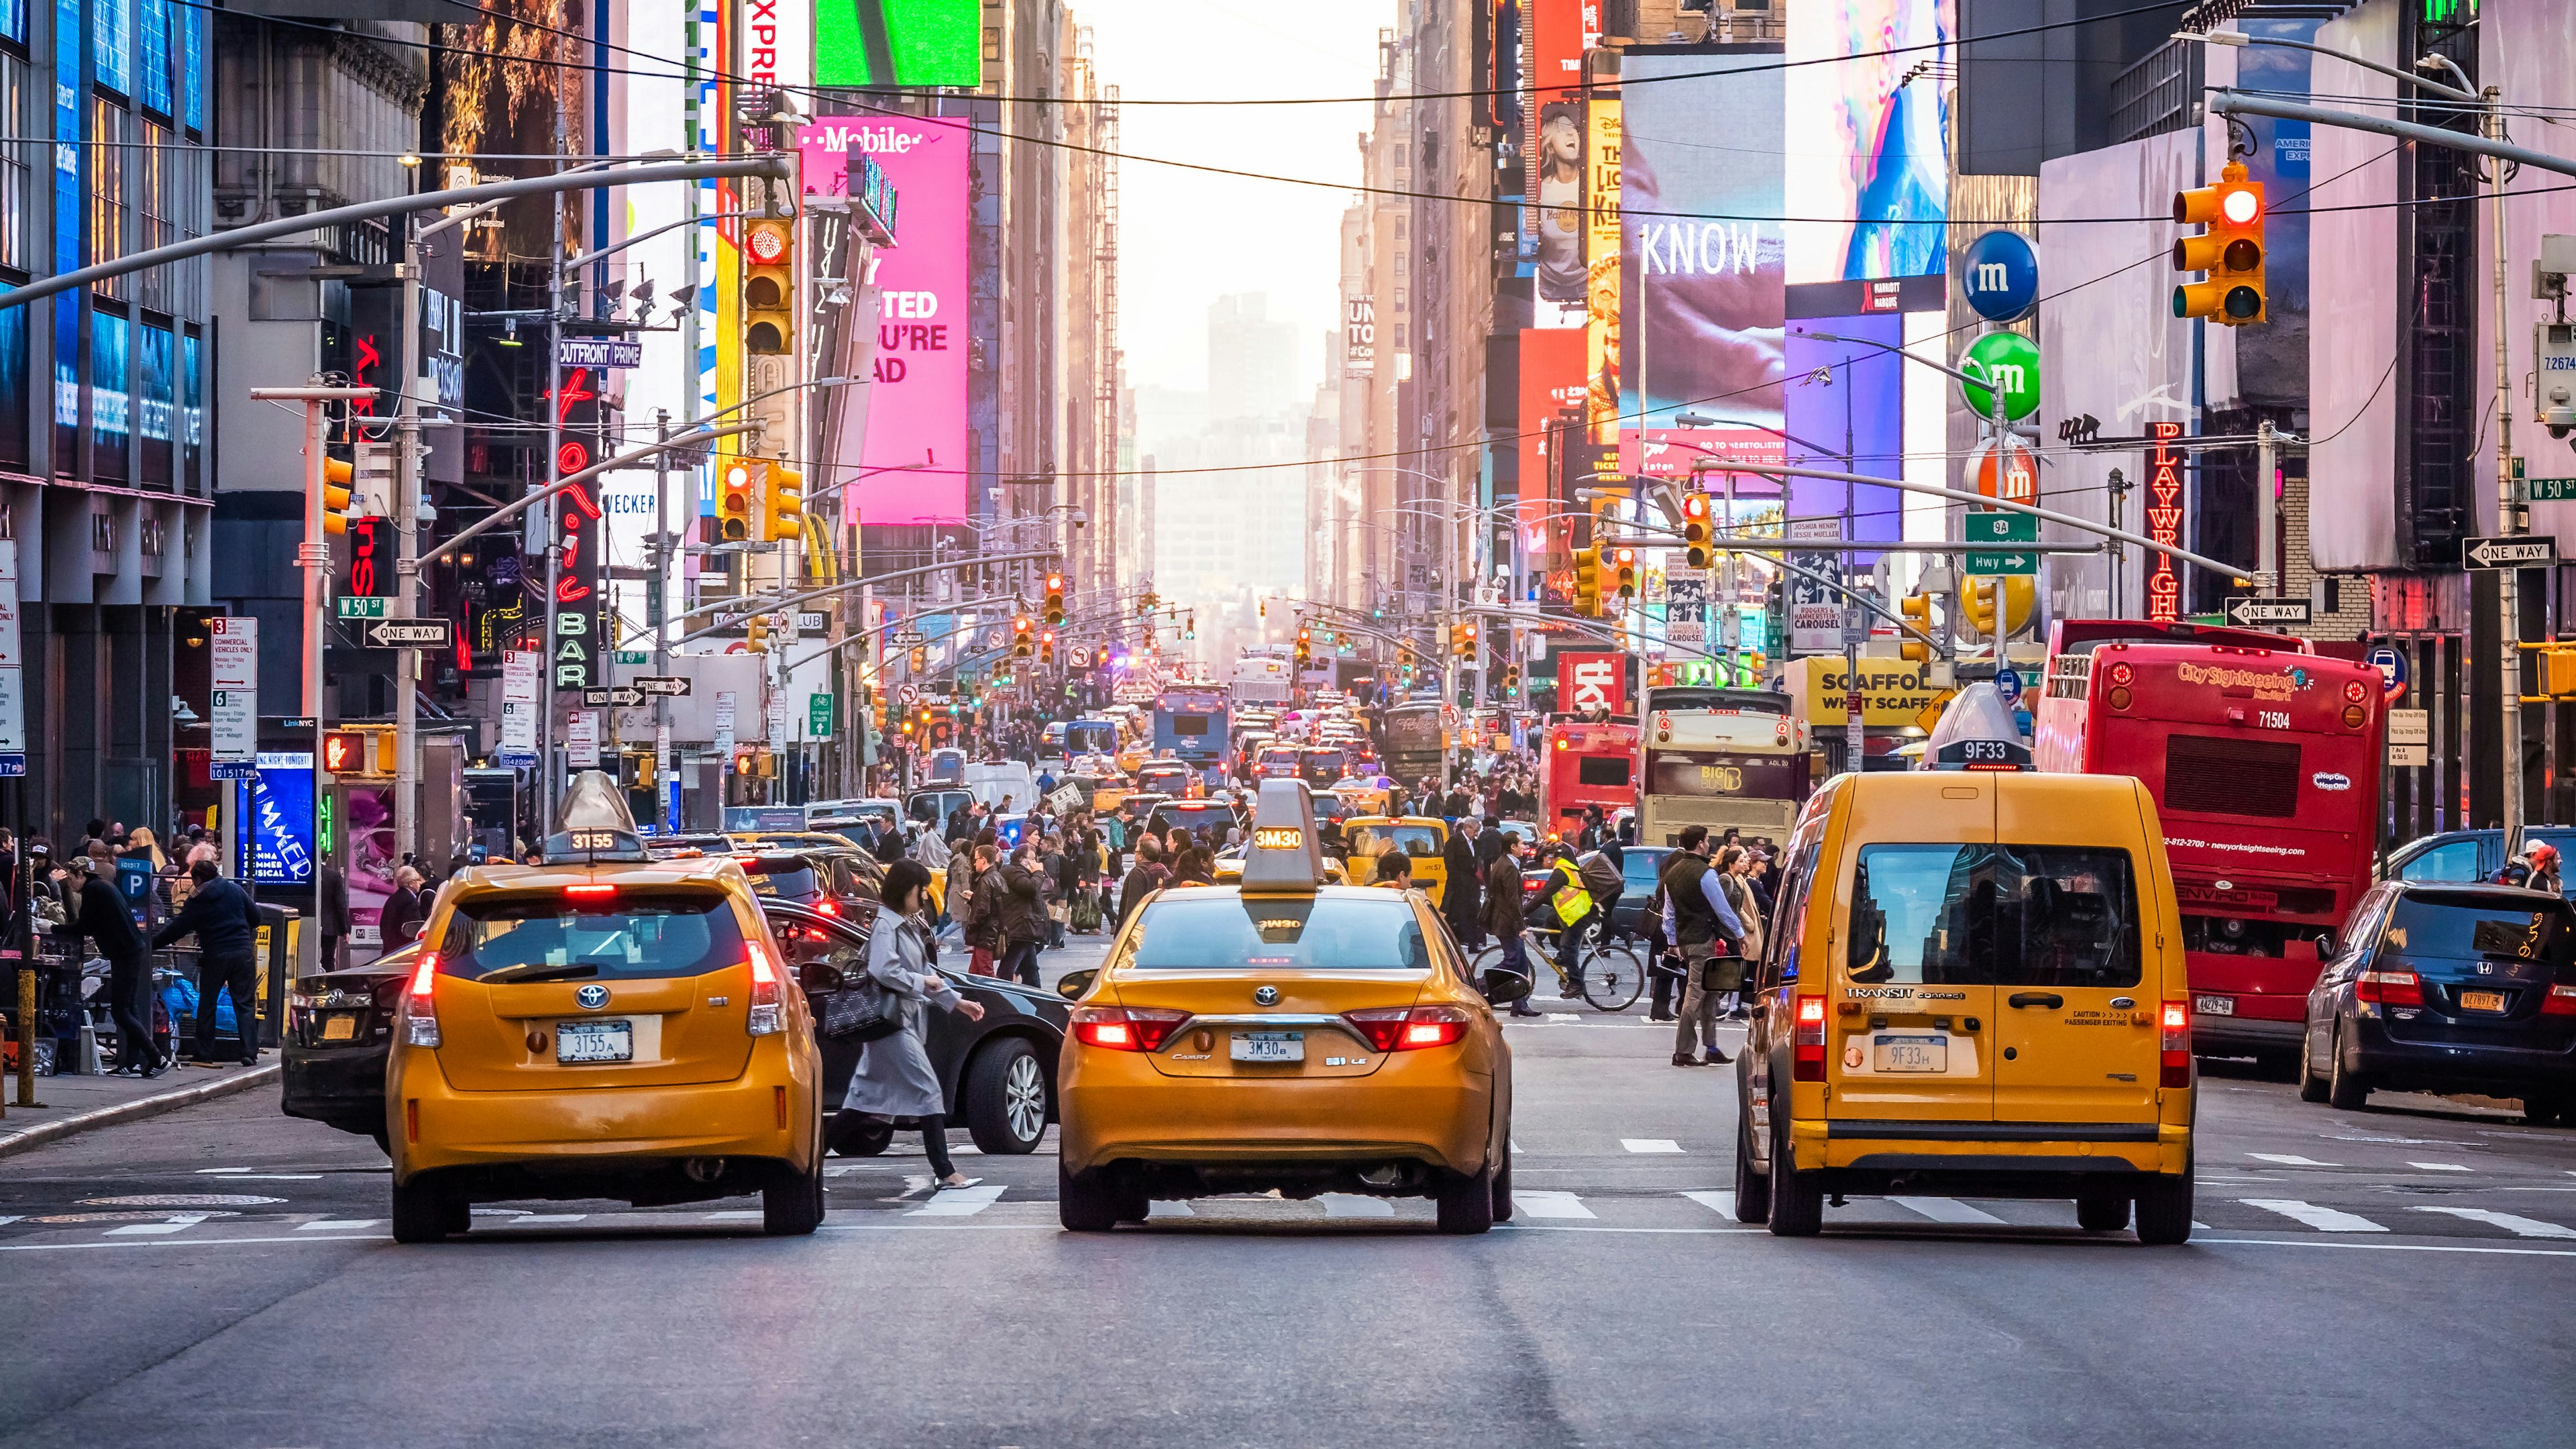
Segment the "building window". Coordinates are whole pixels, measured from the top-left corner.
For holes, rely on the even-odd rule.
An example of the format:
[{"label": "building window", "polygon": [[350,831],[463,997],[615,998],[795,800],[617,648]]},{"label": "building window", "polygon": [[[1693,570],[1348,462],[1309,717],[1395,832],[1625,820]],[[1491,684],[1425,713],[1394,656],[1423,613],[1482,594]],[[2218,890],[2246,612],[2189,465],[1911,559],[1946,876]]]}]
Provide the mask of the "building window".
[{"label": "building window", "polygon": [[[30,233],[32,209],[32,154],[29,141],[0,142],[0,265],[31,272],[36,266]],[[0,126],[7,126],[12,137],[24,135],[30,66],[17,55],[0,50]]]},{"label": "building window", "polygon": [[90,390],[93,476],[99,481],[121,483],[129,477],[129,394],[126,386],[130,328],[126,318],[100,309],[93,312],[91,325]]},{"label": "building window", "polygon": [[[109,100],[93,99],[88,193],[90,202],[88,265],[117,260],[128,252],[128,208],[124,183],[131,129],[129,112]],[[98,294],[113,297],[129,296],[130,278],[118,276],[92,284]]]},{"label": "building window", "polygon": [[29,343],[29,308],[22,306],[0,310],[0,467],[23,472],[31,466],[30,450]]},{"label": "building window", "polygon": [[179,362],[181,483],[185,491],[201,495],[206,491],[202,474],[202,378],[198,336],[191,332],[180,339]]},{"label": "building window", "polygon": [[[140,126],[143,145],[132,153],[131,161],[138,174],[136,190],[137,222],[136,251],[149,251],[177,240],[172,216],[173,206],[186,203],[173,192],[172,180],[181,160],[173,144],[173,133],[159,123],[145,119]],[[189,263],[154,267],[138,275],[140,300],[144,307],[166,312],[175,310],[178,275],[194,270]]]},{"label": "building window", "polygon": [[204,122],[203,54],[206,21],[203,6],[188,5],[180,11],[181,47],[181,77],[185,115],[179,118],[191,133],[202,133]]},{"label": "building window", "polygon": [[93,72],[97,84],[123,94],[132,94],[131,0],[91,0]]},{"label": "building window", "polygon": [[142,485],[166,488],[172,484],[174,473],[172,441],[174,366],[174,335],[166,328],[145,324],[138,328],[137,380],[139,404],[135,421],[142,444],[137,455],[137,482]]},{"label": "building window", "polygon": [[27,0],[0,0],[0,35],[23,44],[28,40],[29,10]]},{"label": "building window", "polygon": [[140,64],[136,97],[141,107],[165,118],[173,115],[171,0],[140,0],[141,24],[139,38]]}]

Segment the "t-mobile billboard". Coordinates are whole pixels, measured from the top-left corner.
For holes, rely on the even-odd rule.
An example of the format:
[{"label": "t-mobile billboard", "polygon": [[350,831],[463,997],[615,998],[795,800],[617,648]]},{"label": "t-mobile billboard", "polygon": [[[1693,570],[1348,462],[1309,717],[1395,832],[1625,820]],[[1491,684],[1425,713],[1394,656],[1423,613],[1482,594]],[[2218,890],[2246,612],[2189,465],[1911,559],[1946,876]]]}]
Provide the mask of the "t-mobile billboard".
[{"label": "t-mobile billboard", "polygon": [[962,517],[966,512],[968,447],[969,137],[962,120],[906,117],[838,117],[818,121],[798,133],[806,176],[844,173],[852,153],[865,153],[882,167],[902,206],[896,244],[877,253],[874,280],[879,326],[859,479],[846,487],[851,517],[869,524],[909,524]]}]

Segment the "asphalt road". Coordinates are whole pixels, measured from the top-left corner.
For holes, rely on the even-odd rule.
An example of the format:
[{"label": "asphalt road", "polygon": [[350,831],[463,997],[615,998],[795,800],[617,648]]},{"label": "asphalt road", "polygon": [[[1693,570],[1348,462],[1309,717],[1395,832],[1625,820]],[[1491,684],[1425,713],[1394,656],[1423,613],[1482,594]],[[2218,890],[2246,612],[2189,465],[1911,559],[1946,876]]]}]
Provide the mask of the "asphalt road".
[{"label": "asphalt road", "polygon": [[830,1221],[813,1239],[762,1239],[753,1200],[635,1213],[615,1204],[521,1203],[481,1212],[464,1242],[397,1248],[385,1236],[387,1169],[370,1142],[278,1116],[260,1092],[77,1138],[0,1163],[0,1446],[844,1445],[1847,1444],[2564,1444],[2576,1409],[2576,1135],[2435,1099],[2383,1096],[2363,1115],[2300,1104],[2286,1083],[2206,1075],[2197,1235],[2177,1250],[2077,1230],[2071,1203],[1853,1199],[1814,1241],[1785,1242],[1731,1221],[1732,1072],[1670,1067],[1668,1029],[1579,1010],[1514,1028],[1520,1220],[1481,1239],[1434,1236],[1427,1202],[1209,1200],[1101,1238],[1056,1229],[1051,1156],[961,1159],[980,1187],[935,1197],[910,1134],[885,1158],[835,1160]]}]

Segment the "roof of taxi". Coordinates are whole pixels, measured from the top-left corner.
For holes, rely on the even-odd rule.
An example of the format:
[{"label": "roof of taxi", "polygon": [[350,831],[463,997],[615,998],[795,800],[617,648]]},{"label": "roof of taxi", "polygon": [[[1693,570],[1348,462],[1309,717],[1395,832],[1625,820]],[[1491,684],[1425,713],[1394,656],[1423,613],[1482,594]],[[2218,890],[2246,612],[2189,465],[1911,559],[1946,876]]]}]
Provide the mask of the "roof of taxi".
[{"label": "roof of taxi", "polygon": [[720,883],[726,872],[744,878],[733,854],[668,857],[647,862],[601,861],[595,864],[572,862],[534,866],[501,864],[474,866],[458,872],[452,879],[453,888],[465,892],[488,890],[535,891],[601,883],[605,877],[617,884],[641,887]]},{"label": "roof of taxi", "polygon": [[1448,829],[1448,822],[1440,817],[1412,815],[1397,817],[1381,815],[1364,815],[1347,818],[1342,822],[1345,828],[1373,825],[1398,825],[1425,826],[1444,830]]}]

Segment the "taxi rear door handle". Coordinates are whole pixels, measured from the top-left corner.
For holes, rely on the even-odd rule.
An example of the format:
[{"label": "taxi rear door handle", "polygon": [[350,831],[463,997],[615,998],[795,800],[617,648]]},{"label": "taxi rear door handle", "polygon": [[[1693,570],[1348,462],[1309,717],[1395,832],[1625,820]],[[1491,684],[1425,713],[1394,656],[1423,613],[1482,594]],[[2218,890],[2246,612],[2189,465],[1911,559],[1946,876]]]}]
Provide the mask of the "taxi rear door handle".
[{"label": "taxi rear door handle", "polygon": [[2015,1008],[2038,1006],[2054,1009],[2063,1008],[2064,1002],[2062,995],[2055,993],[2031,992],[2017,992],[2008,997],[2008,1004]]}]

